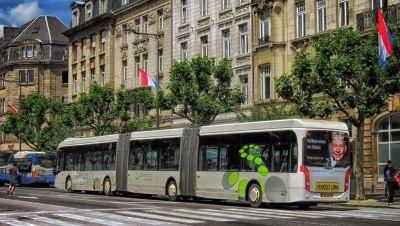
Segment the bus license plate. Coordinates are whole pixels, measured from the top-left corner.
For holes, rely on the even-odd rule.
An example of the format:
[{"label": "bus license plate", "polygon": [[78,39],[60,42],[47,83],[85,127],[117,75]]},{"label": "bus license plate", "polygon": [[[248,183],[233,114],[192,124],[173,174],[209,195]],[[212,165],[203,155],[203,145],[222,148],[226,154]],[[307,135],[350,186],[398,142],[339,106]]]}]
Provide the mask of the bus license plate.
[{"label": "bus license plate", "polygon": [[329,183],[317,182],[316,186],[316,190],[319,192],[332,192],[339,191],[339,183]]},{"label": "bus license plate", "polygon": [[326,198],[330,197],[329,198],[333,197],[333,193],[321,193],[321,197],[328,197]]}]

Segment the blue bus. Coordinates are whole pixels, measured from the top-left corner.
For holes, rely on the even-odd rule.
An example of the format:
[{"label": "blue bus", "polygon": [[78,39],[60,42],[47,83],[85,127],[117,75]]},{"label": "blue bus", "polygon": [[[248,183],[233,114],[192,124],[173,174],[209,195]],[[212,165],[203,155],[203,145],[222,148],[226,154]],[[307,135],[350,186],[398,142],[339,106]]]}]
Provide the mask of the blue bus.
[{"label": "blue bus", "polygon": [[0,153],[0,186],[4,186],[4,184],[9,182],[10,177],[9,176],[8,171],[10,167],[10,166],[8,163],[8,161],[10,157],[12,154],[12,152],[8,152],[2,151]]},{"label": "blue bus", "polygon": [[19,185],[47,185],[49,186],[54,184],[55,176],[53,171],[55,164],[55,155],[47,154],[44,152],[23,151],[12,154],[9,158],[8,163],[11,167],[15,162],[20,173]]}]

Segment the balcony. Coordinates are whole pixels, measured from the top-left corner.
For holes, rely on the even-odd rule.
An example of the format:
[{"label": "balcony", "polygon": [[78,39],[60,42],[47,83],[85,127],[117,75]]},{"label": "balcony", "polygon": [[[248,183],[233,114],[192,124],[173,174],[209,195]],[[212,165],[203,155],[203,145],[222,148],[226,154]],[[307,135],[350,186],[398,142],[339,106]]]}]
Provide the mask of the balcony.
[{"label": "balcony", "polygon": [[139,77],[135,78],[130,78],[125,80],[124,83],[124,89],[128,90],[137,89],[135,88],[140,88],[142,87],[141,82],[141,78]]},{"label": "balcony", "polygon": [[[357,15],[356,20],[357,18],[357,30],[362,32],[371,29],[376,26],[377,22],[377,9],[374,9],[374,10],[358,14]],[[400,4],[389,5],[386,9],[384,7],[383,12],[385,19],[385,21],[390,24],[396,24],[400,22]]]}]

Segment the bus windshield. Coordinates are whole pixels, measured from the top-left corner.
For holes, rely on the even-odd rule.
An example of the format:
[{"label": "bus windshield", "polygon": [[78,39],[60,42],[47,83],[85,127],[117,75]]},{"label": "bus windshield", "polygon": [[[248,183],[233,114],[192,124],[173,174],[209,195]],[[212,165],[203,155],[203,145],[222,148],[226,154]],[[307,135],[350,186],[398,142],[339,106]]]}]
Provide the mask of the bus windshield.
[{"label": "bus windshield", "polygon": [[55,157],[56,159],[55,155],[51,155],[47,154],[45,155],[37,155],[38,161],[39,161],[39,165],[43,167],[44,168],[53,168],[55,165]]},{"label": "bus windshield", "polygon": [[329,169],[335,167],[345,167],[350,165],[351,161],[351,152],[349,149],[349,137],[347,133],[340,132],[326,131],[307,131],[304,148],[305,152],[304,157],[303,164],[307,166],[313,166],[322,167]]},{"label": "bus windshield", "polygon": [[16,164],[20,172],[31,172],[32,166],[32,160],[30,159],[16,159],[18,158],[14,159],[14,161]]},{"label": "bus windshield", "polygon": [[1,152],[0,155],[0,166],[4,166],[7,165],[9,157],[10,157],[11,153],[5,153]]}]

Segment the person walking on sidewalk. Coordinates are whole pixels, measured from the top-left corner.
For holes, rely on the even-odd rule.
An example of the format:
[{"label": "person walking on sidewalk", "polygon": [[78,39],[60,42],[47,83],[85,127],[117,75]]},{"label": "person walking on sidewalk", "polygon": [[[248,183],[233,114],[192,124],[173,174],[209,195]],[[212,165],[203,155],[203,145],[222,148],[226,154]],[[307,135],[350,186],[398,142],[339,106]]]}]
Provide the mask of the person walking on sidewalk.
[{"label": "person walking on sidewalk", "polygon": [[18,182],[19,175],[19,171],[16,165],[16,163],[14,163],[12,168],[9,169],[10,179],[10,185],[8,189],[7,194],[10,196],[12,196],[16,186],[17,186]]},{"label": "person walking on sidewalk", "polygon": [[395,170],[393,166],[392,166],[386,171],[386,175],[388,186],[388,205],[393,205],[394,203],[394,191],[398,185],[395,176]]},{"label": "person walking on sidewalk", "polygon": [[387,165],[385,166],[383,171],[385,184],[385,197],[389,196],[388,195],[388,184],[386,174],[387,170],[392,166],[392,164],[391,160],[388,160],[387,163]]}]

